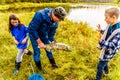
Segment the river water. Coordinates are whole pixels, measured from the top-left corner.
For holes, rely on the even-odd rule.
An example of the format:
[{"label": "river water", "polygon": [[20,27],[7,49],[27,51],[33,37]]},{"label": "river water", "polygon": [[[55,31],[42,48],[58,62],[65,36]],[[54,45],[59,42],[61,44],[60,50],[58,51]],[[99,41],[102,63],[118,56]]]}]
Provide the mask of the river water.
[{"label": "river water", "polygon": [[98,28],[96,27],[98,23],[99,24],[100,24],[102,29],[106,29],[105,28],[107,25],[105,21],[104,22],[105,17],[104,19],[104,13],[105,9],[112,7],[113,7],[115,6],[101,5],[71,5],[71,7],[67,16],[68,19],[74,22],[78,22],[78,23],[82,21],[83,22],[87,22],[89,26],[93,28],[94,29]]}]

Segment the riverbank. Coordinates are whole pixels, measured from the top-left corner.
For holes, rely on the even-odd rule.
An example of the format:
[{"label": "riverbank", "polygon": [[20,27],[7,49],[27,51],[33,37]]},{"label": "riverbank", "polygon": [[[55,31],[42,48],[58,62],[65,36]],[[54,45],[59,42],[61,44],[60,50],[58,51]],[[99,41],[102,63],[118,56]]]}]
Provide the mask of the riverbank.
[{"label": "riverbank", "polygon": [[23,2],[25,3],[20,3],[6,4],[0,4],[0,11],[14,10],[18,10],[18,9],[22,10],[23,9],[36,8],[50,7],[62,6],[65,7],[69,7],[71,3],[33,3]]},{"label": "riverbank", "polygon": [[50,7],[54,7],[58,6],[69,7],[72,5],[76,4],[81,5],[90,4],[97,5],[101,4],[99,5],[120,5],[115,2],[113,3],[106,3],[92,2],[88,2],[74,3],[36,3],[24,2],[20,2],[18,3],[4,4],[0,4],[0,11],[5,11],[16,10],[21,9],[19,10],[33,8],[37,8]]}]

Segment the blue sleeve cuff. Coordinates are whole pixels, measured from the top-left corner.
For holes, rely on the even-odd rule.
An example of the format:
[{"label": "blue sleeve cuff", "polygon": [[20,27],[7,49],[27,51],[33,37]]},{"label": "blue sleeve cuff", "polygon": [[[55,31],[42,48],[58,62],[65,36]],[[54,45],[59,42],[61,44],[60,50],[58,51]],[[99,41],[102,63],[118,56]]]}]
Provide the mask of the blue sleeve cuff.
[{"label": "blue sleeve cuff", "polygon": [[103,46],[105,42],[105,40],[101,40],[99,43],[100,46]]},{"label": "blue sleeve cuff", "polygon": [[104,34],[105,30],[100,30],[100,33],[103,34]]}]

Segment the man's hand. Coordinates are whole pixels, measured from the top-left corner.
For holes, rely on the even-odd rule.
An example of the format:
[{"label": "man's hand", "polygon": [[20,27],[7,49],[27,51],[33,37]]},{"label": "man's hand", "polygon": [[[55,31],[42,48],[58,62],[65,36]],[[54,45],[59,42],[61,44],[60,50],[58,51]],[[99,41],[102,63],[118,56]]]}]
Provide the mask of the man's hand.
[{"label": "man's hand", "polygon": [[45,47],[44,43],[40,40],[40,38],[37,39],[38,47],[39,48],[45,48]]},{"label": "man's hand", "polygon": [[50,43],[54,44],[58,42],[57,41],[53,41]]},{"label": "man's hand", "polygon": [[45,48],[44,42],[43,44],[42,42],[38,44],[38,48]]}]

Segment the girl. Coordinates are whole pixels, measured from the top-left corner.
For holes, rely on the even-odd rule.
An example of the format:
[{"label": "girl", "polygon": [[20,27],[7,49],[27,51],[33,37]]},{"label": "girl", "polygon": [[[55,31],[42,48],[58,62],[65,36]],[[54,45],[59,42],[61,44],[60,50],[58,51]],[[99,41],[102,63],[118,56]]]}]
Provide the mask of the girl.
[{"label": "girl", "polygon": [[10,14],[9,21],[9,30],[13,37],[15,43],[18,49],[18,53],[15,61],[15,67],[14,74],[17,74],[19,70],[22,59],[24,53],[28,53],[26,54],[30,55],[33,53],[31,51],[26,49],[28,45],[27,29],[27,27],[20,23],[20,21],[18,17],[14,14],[12,14],[11,16]]}]

